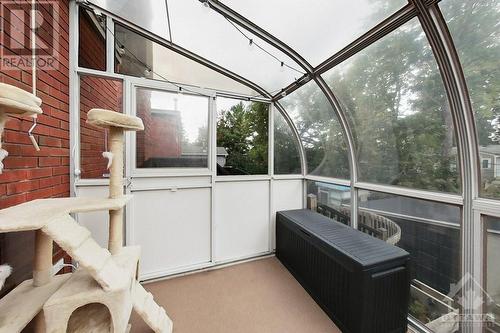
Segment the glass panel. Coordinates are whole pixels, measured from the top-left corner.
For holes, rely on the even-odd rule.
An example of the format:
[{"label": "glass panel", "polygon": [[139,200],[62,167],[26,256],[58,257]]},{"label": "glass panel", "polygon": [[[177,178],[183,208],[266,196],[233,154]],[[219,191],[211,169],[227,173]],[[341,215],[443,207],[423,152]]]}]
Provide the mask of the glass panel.
[{"label": "glass panel", "polygon": [[167,80],[174,82],[208,88],[251,96],[256,96],[258,93],[244,85],[181,55],[152,41],[145,37],[119,24],[115,24],[115,70],[117,73],[159,80]]},{"label": "glass panel", "polygon": [[472,1],[456,0],[452,1],[447,0],[440,2],[440,7],[447,22],[462,63],[475,116],[477,134],[479,141],[480,160],[489,159],[489,166],[481,169],[481,196],[492,198],[500,198],[500,140],[500,85],[500,24],[500,6],[497,0],[480,0]]},{"label": "glass panel", "polygon": [[308,174],[330,177],[348,179],[350,178],[348,153],[348,149],[344,139],[344,133],[331,105],[317,85],[312,81],[305,85],[279,101],[291,117],[297,128],[305,150],[308,170]]},{"label": "glass panel", "polygon": [[500,253],[500,218],[487,216],[482,220],[485,224],[485,231],[486,249],[485,254],[486,272],[485,276],[486,282],[486,293],[484,296],[484,305],[483,310],[486,315],[484,319],[485,319],[486,332],[500,332],[500,267],[498,264],[498,253]]},{"label": "glass panel", "polygon": [[109,177],[109,172],[107,169],[107,161],[101,154],[107,150],[107,132],[105,129],[90,125],[86,123],[88,111],[93,108],[100,108],[107,109],[118,112],[122,112],[123,100],[123,85],[121,80],[103,78],[94,76],[82,75],[80,78],[80,162],[81,178],[105,178]]},{"label": "glass panel", "polygon": [[263,0],[242,1],[238,0],[223,0],[224,3],[286,43],[302,55],[314,66],[325,60],[400,8],[407,4],[407,0],[358,0],[342,1],[320,0],[313,1],[303,0],[275,0],[271,1]]},{"label": "glass panel", "polygon": [[268,174],[268,132],[269,104],[260,102],[253,102],[227,98],[217,97],[217,175],[245,175]]},{"label": "glass panel", "polygon": [[316,211],[321,214],[333,219],[338,222],[348,225],[350,224],[351,208],[350,210],[351,200],[351,188],[347,186],[307,180],[307,194],[308,208]]},{"label": "glass panel", "polygon": [[[168,0],[171,21],[172,37],[173,42],[247,79],[254,82],[270,92],[277,92],[303,75],[300,67],[284,54],[239,26],[239,32],[226,18],[212,10],[207,9],[200,1]],[[285,66],[281,67],[281,61],[299,70],[299,72]],[[242,33],[254,41],[251,47],[248,40]],[[270,52],[273,56],[268,55],[265,51]],[[260,49],[259,46],[266,50]]]},{"label": "glass panel", "polygon": [[166,39],[169,39],[169,28],[167,18],[166,1],[162,0],[136,1],[138,0],[89,0],[89,1],[121,18],[123,18],[146,30]]},{"label": "glass panel", "polygon": [[106,16],[102,15],[95,15],[95,13],[84,8],[80,7],[79,12],[79,36],[78,65],[81,67],[105,71],[106,69]]},{"label": "glass panel", "polygon": [[184,94],[141,88],[136,89],[136,115],[143,120],[145,129],[136,133],[136,168],[168,168],[175,167],[208,168],[208,121],[209,101],[208,97]]},{"label": "glass panel", "polygon": [[453,333],[458,330],[457,317],[448,314],[459,311],[458,300],[460,293],[451,289],[451,284],[455,284],[461,279],[460,268],[460,230],[461,212],[459,207],[451,205],[371,191],[358,190],[359,205],[358,220],[359,230],[402,248],[410,253],[412,265],[412,280],[409,312],[411,316],[420,321],[433,331],[440,332]]},{"label": "glass panel", "polygon": [[301,174],[301,167],[300,152],[297,141],[292,130],[281,113],[277,110],[275,110],[274,115],[274,174]]},{"label": "glass panel", "polygon": [[429,190],[458,193],[460,190],[455,133],[453,123],[441,77],[431,49],[416,18],[324,74],[325,79],[339,98],[353,125],[359,168],[359,181],[389,184]]}]

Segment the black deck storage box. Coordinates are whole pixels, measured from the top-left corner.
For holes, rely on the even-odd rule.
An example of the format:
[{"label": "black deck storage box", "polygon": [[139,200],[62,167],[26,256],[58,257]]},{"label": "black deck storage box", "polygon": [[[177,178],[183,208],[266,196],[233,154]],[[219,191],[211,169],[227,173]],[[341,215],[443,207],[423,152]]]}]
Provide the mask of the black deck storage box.
[{"label": "black deck storage box", "polygon": [[409,254],[403,250],[309,210],[278,211],[276,222],[276,256],[287,268],[344,333],[406,333],[410,285]]}]

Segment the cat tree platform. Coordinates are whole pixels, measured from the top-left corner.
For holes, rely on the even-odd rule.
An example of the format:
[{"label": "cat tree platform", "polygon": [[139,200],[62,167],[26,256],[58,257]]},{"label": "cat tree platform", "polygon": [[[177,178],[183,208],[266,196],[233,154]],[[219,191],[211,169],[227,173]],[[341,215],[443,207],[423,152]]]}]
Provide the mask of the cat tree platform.
[{"label": "cat tree platform", "polygon": [[128,195],[124,195],[116,198],[94,198],[78,197],[50,199],[40,199],[28,202],[12,207],[0,210],[0,233],[8,232],[36,230],[40,229],[52,221],[62,216],[75,213],[116,210],[122,209],[133,196]]},{"label": "cat tree platform", "polygon": [[46,329],[47,333],[55,332],[126,332],[133,302],[130,290],[133,286],[137,272],[137,267],[140,256],[140,247],[131,246],[122,248],[118,254],[113,256],[114,261],[121,268],[128,279],[128,288],[108,292],[104,291],[87,270],[79,269],[73,274],[69,280],[48,299],[43,308],[47,325]]},{"label": "cat tree platform", "polygon": [[23,282],[8,294],[0,300],[0,333],[6,333],[19,332],[42,310],[44,303],[70,278],[71,273],[53,277],[50,283],[44,285],[39,287],[35,287],[32,279]]}]

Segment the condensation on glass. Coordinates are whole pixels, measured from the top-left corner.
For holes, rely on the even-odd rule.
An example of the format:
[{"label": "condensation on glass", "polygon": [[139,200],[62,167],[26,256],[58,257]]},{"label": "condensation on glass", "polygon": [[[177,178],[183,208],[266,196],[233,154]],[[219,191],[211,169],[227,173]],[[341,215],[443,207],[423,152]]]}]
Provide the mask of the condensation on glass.
[{"label": "condensation on glass", "polygon": [[217,97],[217,138],[216,143],[217,175],[221,176],[226,175],[264,175],[269,173],[268,166],[269,116],[270,104],[261,102],[249,101],[229,98]]},{"label": "condensation on glass", "polygon": [[247,96],[256,96],[258,93],[246,86],[190,59],[179,54],[163,46],[120,24],[115,24],[115,72],[128,75],[163,81],[167,81],[213,89],[233,93],[241,94]]},{"label": "condensation on glass", "polygon": [[116,79],[112,79],[88,75],[80,75],[80,167],[82,179],[96,178],[97,179],[109,177],[109,171],[107,168],[107,160],[103,158],[102,153],[108,150],[107,142],[108,138],[106,129],[93,126],[86,123],[88,111],[94,108],[99,108],[106,109],[118,112],[122,112],[123,108],[123,81]]},{"label": "condensation on glass", "polygon": [[300,157],[299,144],[290,126],[287,122],[282,114],[276,110],[274,113],[274,174],[301,174],[301,161]]},{"label": "condensation on glass", "polygon": [[358,163],[360,181],[387,184],[427,190],[459,193],[461,189],[457,160],[456,136],[450,111],[440,73],[429,44],[417,19],[413,19],[401,27],[324,74],[325,79],[340,101],[347,114],[353,129]]},{"label": "condensation on glass", "polygon": [[192,95],[184,93],[170,92],[144,88],[136,88],[136,115],[142,119],[145,129],[136,133],[136,168],[208,168],[208,154],[209,148],[208,130],[209,108],[209,98],[205,96]]},{"label": "condensation on glass", "polygon": [[394,12],[408,3],[404,0],[357,0],[343,1],[321,0],[296,0],[292,1],[286,0],[254,0],[250,1],[232,0],[222,0],[222,2],[286,43],[303,56],[314,66],[315,66],[343,48]]},{"label": "condensation on glass", "polygon": [[[460,247],[461,209],[457,206],[390,194],[358,189],[358,226],[359,230],[404,249],[410,253],[412,264],[412,284],[409,310],[410,315],[432,330],[437,330],[444,320],[448,320],[446,316],[454,312],[459,313],[461,290],[456,290],[451,286],[461,280]],[[451,327],[459,324],[451,322]],[[453,316],[448,318],[457,318]]]},{"label": "condensation on glass", "polygon": [[104,71],[106,70],[106,15],[98,15],[94,12],[80,6],[79,10],[78,59],[78,66],[80,67]]},{"label": "condensation on glass", "polygon": [[483,296],[483,307],[485,332],[500,332],[500,267],[498,264],[498,255],[500,252],[500,217],[483,216],[483,221],[485,248],[485,254],[484,258],[485,266],[485,277],[484,285],[486,286]]},{"label": "condensation on glass", "polygon": [[480,194],[484,197],[500,199],[500,68],[500,8],[498,1],[492,0],[477,0],[473,1],[455,0],[446,0],[440,2],[439,6],[445,18],[461,61],[474,113],[477,133],[481,180]]},{"label": "condensation on glass", "polygon": [[335,178],[350,179],[348,150],[343,131],[333,108],[315,82],[311,81],[286,97],[281,99],[280,102],[292,119],[297,129],[305,151],[306,157],[308,174]]}]

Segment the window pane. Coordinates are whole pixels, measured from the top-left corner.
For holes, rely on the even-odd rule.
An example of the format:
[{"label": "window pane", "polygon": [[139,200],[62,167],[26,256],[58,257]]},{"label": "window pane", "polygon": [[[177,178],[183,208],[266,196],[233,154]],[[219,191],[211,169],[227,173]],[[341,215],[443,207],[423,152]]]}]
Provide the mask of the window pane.
[{"label": "window pane", "polygon": [[500,185],[498,181],[500,177],[500,97],[500,41],[500,7],[498,1],[492,0],[452,0],[440,1],[440,7],[447,22],[461,60],[475,116],[477,134],[479,141],[479,146],[480,159],[490,159],[489,167],[481,168],[481,196],[492,198],[500,198]]},{"label": "window pane", "polygon": [[105,129],[86,124],[88,110],[95,108],[102,108],[118,112],[122,112],[123,98],[123,85],[121,80],[110,79],[86,75],[80,77],[80,160],[81,178],[106,178],[110,175],[107,169],[107,160],[103,158],[102,153],[108,150],[107,143],[107,132]]},{"label": "window pane", "polygon": [[174,82],[208,88],[251,96],[255,96],[259,94],[246,86],[177,53],[152,41],[145,37],[119,24],[115,24],[115,72],[123,74],[165,81],[165,79]]},{"label": "window pane", "polygon": [[[387,1],[377,0],[355,0],[345,1],[317,0],[313,1],[307,0],[254,0],[250,1],[232,0],[223,0],[222,2],[285,42],[302,55],[314,66],[325,60],[400,8],[407,4],[407,0],[391,0]],[[296,24],[303,21],[307,18],[307,23]]]},{"label": "window pane", "polygon": [[166,12],[166,1],[158,0],[143,1],[131,0],[90,0],[90,2],[114,14],[118,17],[123,18],[141,27],[146,30],[166,39],[169,39],[169,29]]},{"label": "window pane", "polygon": [[227,98],[217,97],[217,175],[245,175],[268,174],[268,130],[269,104],[260,102],[253,102]]},{"label": "window pane", "polygon": [[[173,42],[257,84],[270,92],[276,92],[302,76],[304,72],[295,62],[283,53],[242,27],[238,26],[239,31],[223,16],[212,10],[205,8],[200,1],[168,0],[171,21],[172,37]],[[281,61],[294,68],[294,69],[281,65]],[[248,38],[254,42],[251,47]],[[265,51],[270,52],[273,56],[269,55]]]},{"label": "window pane", "polygon": [[308,170],[308,174],[330,177],[348,179],[350,178],[348,153],[348,149],[344,139],[344,135],[341,126],[331,105],[317,85],[312,81],[279,101],[291,117],[297,128],[305,150]]},{"label": "window pane", "polygon": [[176,93],[142,88],[138,88],[136,92],[136,115],[143,120],[145,129],[136,133],[136,168],[164,168],[174,167],[208,168],[208,119],[209,101],[208,97]]},{"label": "window pane", "polygon": [[485,259],[486,267],[486,285],[485,306],[484,311],[491,319],[487,324],[486,332],[500,332],[500,267],[498,264],[498,253],[500,253],[500,218],[487,216],[484,219],[486,235],[485,236],[487,246],[486,247]]},{"label": "window pane", "polygon": [[300,154],[297,140],[296,139],[292,130],[281,113],[277,110],[275,110],[274,123],[274,174],[301,174],[301,165]]},{"label": "window pane", "polygon": [[81,67],[105,71],[106,69],[106,16],[102,15],[97,15],[93,12],[81,7],[79,9],[79,36],[78,65]]},{"label": "window pane", "polygon": [[459,312],[458,298],[460,294],[451,290],[450,284],[456,283],[461,279],[460,268],[460,230],[461,212],[459,207],[451,205],[371,191],[358,190],[359,201],[358,224],[360,230],[404,249],[410,253],[412,266],[412,281],[409,311],[412,316],[434,331],[452,333],[458,330],[458,323],[453,321],[453,316],[442,317],[452,312]]},{"label": "window pane", "polygon": [[[338,222],[349,225],[351,220],[350,216],[351,214],[350,208],[351,202],[351,188],[347,186],[307,180],[307,192],[308,202],[316,201],[316,211],[321,214],[333,219]],[[308,209],[315,209],[308,203]]]},{"label": "window pane", "polygon": [[455,136],[452,119],[441,77],[431,49],[416,18],[324,74],[324,78],[338,97],[352,122],[359,165],[359,177],[360,181],[403,186],[414,188],[458,193],[460,189]]}]

